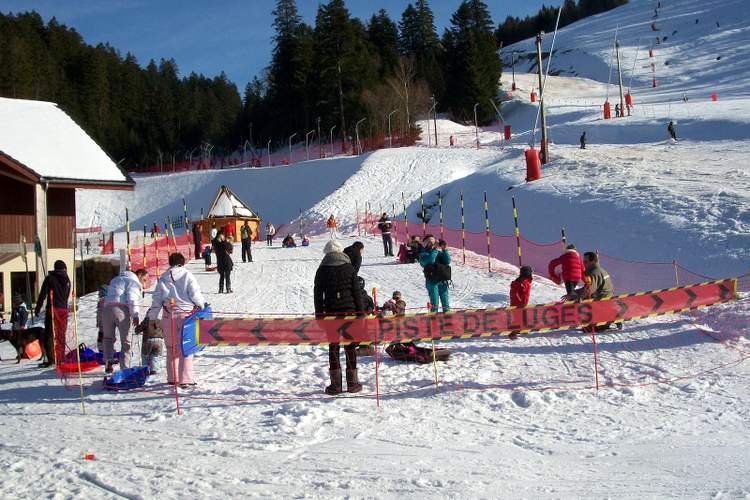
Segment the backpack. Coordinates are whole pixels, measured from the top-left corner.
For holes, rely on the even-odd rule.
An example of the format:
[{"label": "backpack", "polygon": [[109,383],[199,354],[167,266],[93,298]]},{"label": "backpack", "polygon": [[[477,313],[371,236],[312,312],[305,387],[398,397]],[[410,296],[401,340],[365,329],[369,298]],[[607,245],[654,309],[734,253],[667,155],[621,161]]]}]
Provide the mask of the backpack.
[{"label": "backpack", "polygon": [[451,267],[447,265],[435,262],[437,263],[431,263],[425,266],[424,271],[424,275],[427,280],[437,283],[451,281]]}]

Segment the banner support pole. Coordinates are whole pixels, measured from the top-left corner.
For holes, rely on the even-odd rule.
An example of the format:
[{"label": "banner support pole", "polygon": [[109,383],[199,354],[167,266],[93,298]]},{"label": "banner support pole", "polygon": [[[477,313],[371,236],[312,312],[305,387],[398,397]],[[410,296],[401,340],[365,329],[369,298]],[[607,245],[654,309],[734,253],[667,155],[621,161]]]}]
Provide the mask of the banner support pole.
[{"label": "banner support pole", "polygon": [[518,264],[520,269],[522,265],[522,254],[520,236],[520,232],[518,220],[518,213],[515,201],[515,197],[512,197],[513,214],[514,218],[515,232],[517,244]]},{"label": "banner support pole", "polygon": [[484,206],[485,224],[485,228],[487,244],[487,256],[488,272],[491,272],[491,247],[490,224],[488,212],[488,203],[487,194],[485,190],[484,195]]}]

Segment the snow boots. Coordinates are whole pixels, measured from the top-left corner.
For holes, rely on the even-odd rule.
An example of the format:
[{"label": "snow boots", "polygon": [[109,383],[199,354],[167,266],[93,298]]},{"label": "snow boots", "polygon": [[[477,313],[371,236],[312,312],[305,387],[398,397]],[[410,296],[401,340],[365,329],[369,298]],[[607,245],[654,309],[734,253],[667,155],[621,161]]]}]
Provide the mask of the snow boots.
[{"label": "snow boots", "polygon": [[362,389],[362,385],[358,381],[358,369],[353,369],[351,370],[346,370],[347,392],[352,393],[359,393]]},{"label": "snow boots", "polygon": [[329,395],[335,395],[343,393],[342,386],[342,374],[341,369],[331,369],[330,374],[331,384],[325,389],[325,393]]}]

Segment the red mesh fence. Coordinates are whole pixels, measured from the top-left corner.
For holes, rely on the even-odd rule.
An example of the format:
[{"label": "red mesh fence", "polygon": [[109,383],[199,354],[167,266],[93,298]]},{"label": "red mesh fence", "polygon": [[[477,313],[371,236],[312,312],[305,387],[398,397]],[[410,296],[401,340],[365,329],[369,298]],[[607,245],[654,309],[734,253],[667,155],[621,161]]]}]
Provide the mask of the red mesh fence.
[{"label": "red mesh fence", "polygon": [[[668,288],[681,285],[699,283],[716,279],[687,269],[674,262],[649,262],[625,260],[615,257],[599,254],[601,265],[610,275],[617,294]],[[506,236],[489,233],[489,249],[487,234],[465,231],[462,238],[462,231],[438,225],[400,221],[394,221],[394,233],[400,243],[406,241],[407,234],[422,237],[427,234],[443,238],[450,247],[461,249],[503,261],[517,266],[519,262],[517,241],[515,236]],[[530,265],[538,275],[548,276],[548,263],[563,252],[563,244],[561,240],[547,244],[537,243],[521,238],[521,259],[523,265]],[[373,234],[379,234],[378,226],[378,218],[370,214],[360,215],[360,230]],[[475,267],[488,269],[488,261],[474,257],[466,259],[466,264]],[[750,281],[744,275],[738,282],[740,291],[750,291]],[[504,271],[490,268],[491,271]]]}]

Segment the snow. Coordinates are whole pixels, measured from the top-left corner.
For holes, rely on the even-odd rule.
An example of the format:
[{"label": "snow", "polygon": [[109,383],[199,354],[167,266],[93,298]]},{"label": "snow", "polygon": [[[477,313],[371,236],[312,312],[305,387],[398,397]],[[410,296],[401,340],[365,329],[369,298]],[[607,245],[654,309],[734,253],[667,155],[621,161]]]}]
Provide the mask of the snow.
[{"label": "snow", "polygon": [[209,217],[241,216],[252,217],[255,215],[247,206],[234,195],[224,190],[223,189],[215,201],[213,206],[209,211],[207,215]]},{"label": "snow", "polygon": [[[0,364],[0,410],[6,415],[0,461],[7,473],[0,487],[5,496],[160,497],[197,496],[369,497],[652,498],[749,498],[748,382],[750,347],[749,295],[739,302],[694,312],[625,323],[624,329],[597,334],[599,390],[595,389],[593,347],[589,336],[575,333],[532,334],[515,341],[496,338],[438,343],[453,350],[450,361],[438,364],[439,389],[435,389],[433,367],[383,361],[379,367],[380,407],[375,406],[375,360],[360,358],[361,395],[331,398],[322,394],[328,378],[326,347],[208,348],[196,358],[197,389],[180,392],[183,416],[175,416],[174,394],[165,386],[163,373],[150,380],[145,391],[113,394],[99,388],[100,372],[84,377],[87,416],[82,415],[74,379],[64,389],[51,372],[35,372],[29,362]],[[420,267],[382,258],[380,239],[357,232],[356,213],[391,211],[417,225],[422,193],[432,225],[437,223],[436,194],[443,196],[446,227],[460,227],[459,193],[464,194],[466,230],[484,231],[483,194],[488,194],[491,230],[498,234],[513,235],[511,196],[516,196],[522,236],[538,243],[557,241],[563,226],[577,247],[632,261],[673,261],[710,278],[745,274],[750,266],[750,180],[746,170],[750,124],[746,48],[749,17],[738,1],[662,2],[660,29],[669,36],[658,55],[677,62],[661,69],[660,86],[650,90],[646,72],[634,78],[632,117],[602,121],[601,106],[608,93],[612,103],[618,91],[605,85],[613,32],[619,22],[626,69],[633,61],[635,42],[649,33],[654,2],[633,0],[630,4],[565,28],[558,38],[560,76],[550,76],[546,96],[552,157],[540,181],[526,184],[523,153],[531,140],[537,107],[528,100],[536,75],[516,73],[517,92],[504,94],[502,116],[514,131],[512,140],[500,142],[502,124],[478,129],[480,148],[476,149],[474,126],[438,119],[438,148],[424,133],[418,146],[277,167],[138,176],[135,192],[78,192],[78,225],[102,225],[108,230],[121,230],[126,206],[137,226],[181,215],[184,197],[192,219],[208,208],[220,185],[226,185],[267,221],[319,236],[330,213],[336,215],[343,242],[364,241],[366,249],[361,273],[382,304],[395,289],[401,291],[411,312],[423,311],[427,299]],[[310,314],[312,307],[312,281],[326,237],[314,236],[310,248],[253,247],[254,263],[235,262],[232,295],[217,294],[217,275],[189,263],[210,303],[220,313],[271,316]],[[483,271],[484,256],[468,252],[466,267],[454,259],[453,308],[486,308],[506,305],[515,266],[492,259],[493,274]],[[94,295],[80,301],[79,319],[81,340],[94,345]],[[536,274],[531,302],[557,301],[563,290]],[[679,142],[668,141],[666,123],[675,120]],[[648,267],[638,267],[636,279],[647,285],[652,277]],[[577,149],[581,131],[587,130],[589,148]],[[721,54],[726,67],[715,68],[709,55]],[[0,356],[10,358],[7,344],[0,344]],[[502,88],[509,89],[511,74],[505,72]],[[719,92],[718,103],[709,100],[711,89]],[[575,77],[562,69],[575,62]],[[94,461],[82,460],[84,452],[97,455]]]},{"label": "snow", "polygon": [[0,151],[43,177],[75,180],[98,181],[118,181],[123,182],[127,180],[124,174],[98,145],[64,112],[55,103],[16,99],[0,98]]}]

